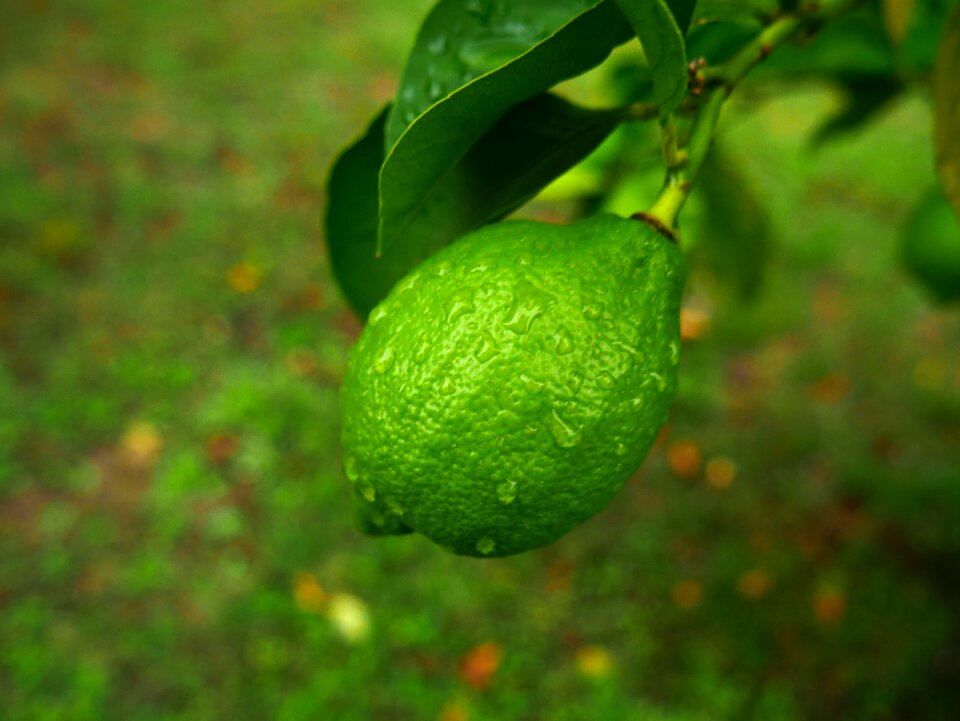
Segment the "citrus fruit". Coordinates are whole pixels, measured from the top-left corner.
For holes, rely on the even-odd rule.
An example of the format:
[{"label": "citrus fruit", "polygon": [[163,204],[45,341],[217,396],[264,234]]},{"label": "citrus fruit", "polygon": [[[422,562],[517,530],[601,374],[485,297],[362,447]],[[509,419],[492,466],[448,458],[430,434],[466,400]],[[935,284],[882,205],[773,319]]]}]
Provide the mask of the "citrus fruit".
[{"label": "citrus fruit", "polygon": [[960,300],[960,224],[947,200],[937,188],[925,196],[906,222],[900,241],[901,256],[903,263],[912,276],[924,286],[937,301],[944,302]]},{"label": "citrus fruit", "polygon": [[359,527],[370,534],[395,534],[416,531],[457,554],[486,557],[516,554],[551,542],[604,508],[638,467],[666,418],[675,387],[679,353],[679,306],[684,274],[680,248],[643,222],[604,215],[563,226],[527,221],[511,221],[488,226],[458,239],[403,278],[369,316],[367,326],[352,351],[342,390],[344,470],[354,489]]}]

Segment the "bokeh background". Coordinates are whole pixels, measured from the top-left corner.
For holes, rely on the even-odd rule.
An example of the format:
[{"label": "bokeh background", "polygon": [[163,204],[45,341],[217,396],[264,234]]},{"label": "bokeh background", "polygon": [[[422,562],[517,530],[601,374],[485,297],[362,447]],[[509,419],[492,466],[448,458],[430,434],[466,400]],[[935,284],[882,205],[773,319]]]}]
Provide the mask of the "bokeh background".
[{"label": "bokeh background", "polygon": [[[841,100],[830,86],[796,82],[767,95],[748,92],[723,120],[722,147],[763,206],[772,246],[761,293],[741,302],[694,267],[686,299],[681,387],[670,422],[642,469],[609,509],[548,548],[513,558],[483,561],[453,557],[417,536],[370,540],[352,530],[338,444],[337,390],[359,325],[342,302],[329,271],[320,223],[328,164],[390,96],[428,0],[221,1],[11,0],[0,9],[0,716],[11,721],[125,719],[438,719],[639,719],[661,721],[837,719],[957,719],[960,710],[960,310],[935,306],[897,265],[897,229],[933,183],[929,106],[922,90],[909,91],[864,127],[819,148],[807,140]],[[560,220],[576,210],[560,191],[519,214]]]}]

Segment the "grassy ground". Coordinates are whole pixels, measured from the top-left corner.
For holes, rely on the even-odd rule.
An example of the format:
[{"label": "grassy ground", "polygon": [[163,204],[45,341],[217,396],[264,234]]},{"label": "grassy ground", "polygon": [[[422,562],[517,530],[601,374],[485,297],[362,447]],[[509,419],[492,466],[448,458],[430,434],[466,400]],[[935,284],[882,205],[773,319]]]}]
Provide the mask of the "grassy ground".
[{"label": "grassy ground", "polygon": [[549,548],[505,560],[481,562],[452,557],[415,536],[371,541],[352,531],[338,448],[337,389],[357,327],[330,280],[319,224],[326,170],[334,154],[390,94],[426,1],[145,3],[19,1],[0,9],[0,693],[6,718],[15,719],[556,719],[954,719],[960,704],[960,574],[960,314],[933,307],[896,267],[896,227],[931,183],[928,117],[921,97],[901,102],[865,131],[814,153],[802,141],[834,99],[813,87],[727,117],[722,142],[769,209],[777,242],[758,302],[738,306],[696,271],[690,283],[681,390],[668,431],[614,506]]}]

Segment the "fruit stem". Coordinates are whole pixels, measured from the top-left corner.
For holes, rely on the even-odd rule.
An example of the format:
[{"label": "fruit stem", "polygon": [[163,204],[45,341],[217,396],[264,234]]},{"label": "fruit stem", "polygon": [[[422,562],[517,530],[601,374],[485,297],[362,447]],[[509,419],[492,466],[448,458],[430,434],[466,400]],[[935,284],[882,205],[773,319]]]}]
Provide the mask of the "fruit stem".
[{"label": "fruit stem", "polygon": [[777,17],[750,42],[728,60],[712,68],[704,68],[702,81],[709,90],[695,112],[684,145],[679,144],[675,117],[671,114],[661,122],[666,172],[665,182],[660,194],[648,211],[639,214],[665,229],[668,236],[677,238],[677,220],[711,147],[723,106],[738,83],[776,48],[799,34],[802,30],[816,26],[858,6],[862,0],[821,0],[803,4],[797,12]]}]

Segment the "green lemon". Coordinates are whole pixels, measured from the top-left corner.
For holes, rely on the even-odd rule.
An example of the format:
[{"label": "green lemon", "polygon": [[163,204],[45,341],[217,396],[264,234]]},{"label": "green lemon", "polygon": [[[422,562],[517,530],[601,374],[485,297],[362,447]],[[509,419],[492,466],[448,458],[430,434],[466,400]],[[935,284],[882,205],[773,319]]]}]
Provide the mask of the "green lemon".
[{"label": "green lemon", "polygon": [[926,196],[907,220],[900,241],[901,259],[911,275],[925,287],[936,300],[943,302],[960,300],[960,226],[951,206],[938,188]]},{"label": "green lemon", "polygon": [[358,526],[370,534],[394,534],[416,531],[455,553],[483,557],[511,555],[550,543],[604,508],[639,466],[665,420],[675,388],[679,353],[679,307],[684,275],[683,255],[676,245],[642,222],[604,215],[563,226],[517,220],[488,226],[455,241],[400,281],[387,298],[370,313],[367,326],[352,352],[342,391],[344,469],[354,489]]}]

